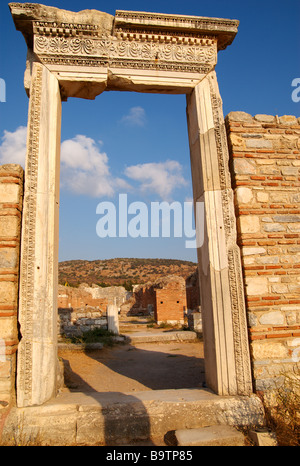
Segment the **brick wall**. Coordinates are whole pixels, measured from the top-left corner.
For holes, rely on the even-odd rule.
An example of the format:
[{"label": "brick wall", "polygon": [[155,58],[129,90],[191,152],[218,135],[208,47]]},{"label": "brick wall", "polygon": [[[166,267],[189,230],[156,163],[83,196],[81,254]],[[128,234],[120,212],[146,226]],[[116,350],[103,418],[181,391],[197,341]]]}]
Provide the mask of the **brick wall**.
[{"label": "brick wall", "polygon": [[198,311],[200,307],[201,302],[200,301],[200,293],[199,280],[198,267],[195,272],[189,276],[186,280],[186,291],[187,309],[191,311],[195,310]]},{"label": "brick wall", "polygon": [[10,403],[14,402],[15,392],[15,384],[16,354],[18,342],[17,317],[18,295],[19,261],[20,238],[23,189],[23,170],[19,165],[12,164],[0,166],[0,408]]},{"label": "brick wall", "polygon": [[144,285],[134,285],[133,291],[131,299],[124,304],[121,308],[121,313],[128,315],[144,315],[149,316],[154,310],[156,302],[156,296],[155,292],[154,285],[149,283]]},{"label": "brick wall", "polygon": [[184,319],[184,312],[187,308],[186,295],[185,281],[182,277],[178,277],[177,276],[178,280],[173,279],[170,283],[166,283],[162,288],[156,288],[156,304],[154,309],[154,313],[155,319],[157,323],[166,322],[179,322],[183,323]]},{"label": "brick wall", "polygon": [[225,118],[228,137],[233,188],[235,193],[235,203],[238,232],[238,243],[241,249],[243,271],[245,282],[245,291],[253,372],[256,390],[265,390],[271,388],[284,377],[284,372],[291,371],[294,365],[300,362],[300,198],[300,120],[293,116],[283,116],[257,115],[253,117],[243,112],[232,112]]}]

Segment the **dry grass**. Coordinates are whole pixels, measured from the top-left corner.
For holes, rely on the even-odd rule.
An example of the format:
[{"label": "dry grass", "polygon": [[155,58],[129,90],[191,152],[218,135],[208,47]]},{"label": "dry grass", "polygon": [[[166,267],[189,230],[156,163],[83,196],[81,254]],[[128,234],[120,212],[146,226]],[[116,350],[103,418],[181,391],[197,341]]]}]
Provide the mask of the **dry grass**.
[{"label": "dry grass", "polygon": [[283,446],[300,446],[300,364],[294,367],[293,372],[282,374],[284,377],[284,382],[274,390],[272,397],[272,403],[268,403],[266,407],[266,415],[268,427],[276,433],[278,445]]}]

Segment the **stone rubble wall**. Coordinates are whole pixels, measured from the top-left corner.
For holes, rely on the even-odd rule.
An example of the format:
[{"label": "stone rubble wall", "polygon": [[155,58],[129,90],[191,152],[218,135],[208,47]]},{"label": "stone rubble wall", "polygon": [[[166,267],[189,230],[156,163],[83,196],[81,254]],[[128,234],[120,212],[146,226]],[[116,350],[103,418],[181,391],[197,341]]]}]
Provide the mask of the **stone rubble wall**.
[{"label": "stone rubble wall", "polygon": [[107,318],[106,311],[104,314],[101,310],[90,307],[86,308],[87,307],[83,308],[69,309],[58,308],[58,337],[59,341],[63,337],[71,338],[72,337],[78,337],[82,336],[85,332],[93,330],[99,328],[107,329]]},{"label": "stone rubble wall", "polygon": [[123,302],[125,302],[128,297],[128,293],[124,287],[120,286],[102,287],[95,285],[89,286],[86,284],[82,284],[77,288],[67,286],[59,285],[58,292],[58,308],[79,308],[87,306],[91,306],[100,309],[104,311],[109,304],[114,304],[120,307]]},{"label": "stone rubble wall", "polygon": [[84,332],[98,328],[107,328],[107,307],[110,305],[115,305],[119,308],[126,300],[129,294],[124,287],[115,286],[102,288],[96,285],[89,286],[82,283],[78,288],[59,285],[58,290],[58,334],[60,339],[63,336],[69,337],[76,336],[81,336]]},{"label": "stone rubble wall", "polygon": [[300,360],[300,194],[300,119],[293,116],[250,115],[243,112],[232,112],[225,118],[230,152],[230,164],[235,200],[238,234],[238,243],[241,249],[242,264],[245,283],[245,291],[253,372],[256,390],[272,389]]},{"label": "stone rubble wall", "polygon": [[18,333],[17,320],[18,298],[19,260],[21,225],[23,191],[23,170],[21,166],[14,164],[9,164],[0,166],[0,408],[6,406],[14,401],[15,390],[16,353],[18,345]]}]

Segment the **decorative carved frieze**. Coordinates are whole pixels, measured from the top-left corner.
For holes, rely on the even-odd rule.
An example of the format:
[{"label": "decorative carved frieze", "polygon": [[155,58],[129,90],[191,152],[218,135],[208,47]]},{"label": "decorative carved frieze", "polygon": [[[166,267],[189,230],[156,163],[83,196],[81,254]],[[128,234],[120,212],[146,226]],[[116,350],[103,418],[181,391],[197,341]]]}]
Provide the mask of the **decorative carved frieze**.
[{"label": "decorative carved frieze", "polygon": [[[57,62],[60,66],[64,64],[76,66],[83,63],[93,66],[97,66],[94,62],[98,63],[99,58],[108,60],[106,65],[122,68],[125,60],[125,66],[142,69],[145,63],[145,69],[154,69],[163,71],[199,73],[211,71],[217,62],[217,51],[231,43],[237,31],[238,21],[192,16],[175,15],[117,10],[114,17],[105,13],[86,10],[76,13],[32,3],[11,3],[10,8],[17,28],[23,32],[29,47],[33,47],[34,51],[43,63],[54,65],[57,57]],[[90,57],[90,62],[77,61],[73,57]]]},{"label": "decorative carved frieze", "polygon": [[201,65],[209,65],[213,66],[216,62],[217,49],[215,40],[203,39],[196,39],[199,41],[193,45],[188,42],[183,44],[183,40],[178,43],[178,37],[173,42],[162,35],[160,40],[155,38],[151,40],[144,39],[140,40],[119,39],[114,37],[92,38],[84,36],[75,38],[71,37],[55,37],[43,35],[36,35],[34,38],[34,52],[43,60],[47,55],[52,57],[53,55],[66,57],[75,56],[101,58],[106,58],[115,62],[119,59],[142,60],[152,61],[158,67],[167,63],[179,64],[179,70],[181,65],[186,65],[184,70],[188,71],[190,64],[193,71]]}]

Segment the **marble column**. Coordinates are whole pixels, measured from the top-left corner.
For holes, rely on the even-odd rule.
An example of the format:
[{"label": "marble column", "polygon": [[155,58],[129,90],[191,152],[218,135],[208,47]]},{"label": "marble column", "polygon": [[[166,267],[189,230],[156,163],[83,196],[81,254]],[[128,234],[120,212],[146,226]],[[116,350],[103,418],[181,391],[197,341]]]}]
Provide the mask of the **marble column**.
[{"label": "marble column", "polygon": [[17,403],[19,407],[38,405],[42,404],[56,394],[57,368],[57,304],[59,193],[60,138],[61,118],[61,98],[58,80],[41,63],[33,62],[31,70],[30,96],[28,122],[27,148],[22,229],[19,304],[20,341],[18,349],[17,370]]},{"label": "marble column", "polygon": [[118,314],[119,308],[114,304],[107,306],[107,314],[108,330],[112,331],[114,334],[118,335],[119,333],[119,318]]},{"label": "marble column", "polygon": [[204,202],[205,222],[199,227],[204,229],[204,242],[197,248],[204,338],[206,380],[209,387],[219,395],[251,394],[252,388],[250,362],[243,283],[239,248],[236,243],[236,225],[228,159],[228,152],[222,105],[215,72],[213,71],[202,80],[187,97],[187,113],[192,175],[194,202]]}]

